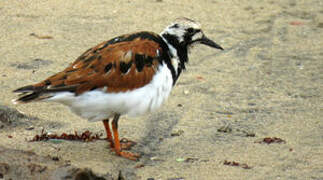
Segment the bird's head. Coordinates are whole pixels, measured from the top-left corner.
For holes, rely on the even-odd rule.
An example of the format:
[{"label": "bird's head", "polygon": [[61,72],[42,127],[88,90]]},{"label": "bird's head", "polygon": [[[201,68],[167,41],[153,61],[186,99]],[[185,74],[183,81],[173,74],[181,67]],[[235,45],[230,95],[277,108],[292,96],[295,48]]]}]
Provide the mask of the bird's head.
[{"label": "bird's head", "polygon": [[201,28],[200,24],[190,19],[186,18],[177,18],[174,22],[165,29],[161,34],[168,42],[169,43],[174,46],[180,46],[181,48],[185,48],[187,49],[197,44],[202,44],[215,48],[223,50],[223,48],[219,45],[210,39],[206,37]]}]

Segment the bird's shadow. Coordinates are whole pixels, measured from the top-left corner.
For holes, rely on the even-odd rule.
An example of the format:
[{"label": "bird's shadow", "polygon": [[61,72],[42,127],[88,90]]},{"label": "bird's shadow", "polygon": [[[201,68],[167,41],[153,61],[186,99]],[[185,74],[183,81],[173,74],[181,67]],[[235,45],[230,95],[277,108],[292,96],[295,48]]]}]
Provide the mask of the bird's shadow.
[{"label": "bird's shadow", "polygon": [[151,114],[147,121],[147,125],[146,125],[145,129],[147,129],[147,132],[145,132],[145,136],[140,140],[137,146],[137,150],[142,151],[140,153],[144,154],[141,160],[144,163],[148,163],[146,162],[151,161],[150,158],[157,155],[161,153],[163,154],[159,149],[164,140],[171,137],[171,133],[181,117],[178,112],[172,111],[161,111],[163,112],[159,112]]}]

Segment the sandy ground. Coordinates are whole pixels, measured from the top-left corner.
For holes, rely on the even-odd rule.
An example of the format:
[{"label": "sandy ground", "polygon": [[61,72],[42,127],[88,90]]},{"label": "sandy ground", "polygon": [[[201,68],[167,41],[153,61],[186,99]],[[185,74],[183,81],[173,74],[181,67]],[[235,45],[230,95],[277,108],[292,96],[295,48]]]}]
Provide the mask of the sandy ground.
[{"label": "sandy ground", "polygon": [[[0,2],[0,111],[0,179],[117,179],[121,171],[123,179],[203,180],[216,179],[323,179],[323,101],[322,97],[323,71],[323,0],[261,0],[257,1],[239,0],[229,0],[225,1],[207,0],[195,3],[191,1],[154,0],[90,1],[63,0],[51,1],[12,0]],[[107,142],[99,141],[86,143],[70,141],[26,142],[45,128],[49,132],[59,133],[89,130],[98,133],[105,133],[102,123],[90,123],[74,115],[64,106],[52,103],[37,103],[16,106],[10,103],[15,96],[11,91],[18,87],[39,81],[61,70],[86,50],[100,42],[122,34],[140,30],[147,30],[159,32],[173,20],[181,16],[189,17],[201,23],[206,34],[226,49],[222,52],[203,46],[197,47],[191,51],[190,60],[187,70],[181,77],[167,102],[157,112],[136,118],[121,117],[120,126],[120,135],[139,142],[131,151],[144,154],[139,162],[130,161],[116,156],[109,150]],[[287,143],[262,144],[257,142],[266,137],[279,137]],[[242,166],[224,165],[225,161],[246,164]],[[185,132],[177,136],[170,135],[179,131]]]}]

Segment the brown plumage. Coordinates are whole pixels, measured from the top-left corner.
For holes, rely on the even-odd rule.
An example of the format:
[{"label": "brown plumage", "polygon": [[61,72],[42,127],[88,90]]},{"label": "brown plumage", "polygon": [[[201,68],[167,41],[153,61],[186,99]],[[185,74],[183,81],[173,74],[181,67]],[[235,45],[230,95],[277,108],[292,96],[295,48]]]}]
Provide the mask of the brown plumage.
[{"label": "brown plumage", "polygon": [[[47,93],[53,92],[68,91],[73,92],[77,95],[94,89],[106,87],[106,92],[123,92],[142,87],[150,82],[156,72],[161,61],[162,56],[159,55],[168,50],[159,35],[152,32],[139,32],[133,34],[125,35],[114,38],[108,41],[103,42],[94,47],[89,49],[85,52],[64,70],[36,84],[23,87],[16,90],[13,92],[23,92],[22,97],[17,101],[24,102],[28,102],[32,100],[39,100],[47,98],[51,96],[51,95]],[[31,93],[26,95],[29,91]]]},{"label": "brown plumage", "polygon": [[150,82],[157,69],[159,63],[157,51],[162,52],[162,49],[159,44],[151,40],[139,37],[131,41],[123,41],[109,44],[109,41],[104,42],[90,49],[83,54],[73,63],[63,71],[52,76],[38,84],[34,85],[37,87],[47,87],[47,90],[52,90],[70,87],[70,90],[78,94],[82,93],[86,91],[98,88],[107,87],[107,92],[122,92],[141,87]]}]

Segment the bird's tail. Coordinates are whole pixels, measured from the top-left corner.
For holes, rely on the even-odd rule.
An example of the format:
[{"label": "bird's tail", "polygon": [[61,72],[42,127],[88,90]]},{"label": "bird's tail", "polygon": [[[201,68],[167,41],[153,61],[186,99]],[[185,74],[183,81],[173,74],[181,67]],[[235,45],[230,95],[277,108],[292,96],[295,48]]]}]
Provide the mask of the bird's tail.
[{"label": "bird's tail", "polygon": [[14,99],[11,101],[15,104],[23,103],[27,103],[35,101],[39,101],[51,97],[51,95],[47,93],[44,93],[43,89],[45,88],[41,86],[29,85],[17,89],[12,92],[17,93],[21,93],[17,96],[20,96],[16,99]]}]

